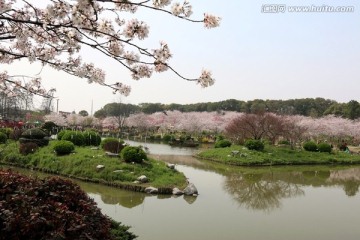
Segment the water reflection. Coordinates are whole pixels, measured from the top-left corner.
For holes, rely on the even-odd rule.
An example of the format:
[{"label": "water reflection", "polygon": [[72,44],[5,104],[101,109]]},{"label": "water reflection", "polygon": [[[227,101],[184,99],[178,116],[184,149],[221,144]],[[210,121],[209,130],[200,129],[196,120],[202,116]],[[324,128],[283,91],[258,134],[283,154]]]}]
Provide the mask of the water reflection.
[{"label": "water reflection", "polygon": [[270,177],[263,174],[255,173],[247,173],[245,174],[232,174],[226,178],[224,184],[224,188],[240,206],[244,206],[248,209],[268,211],[281,207],[281,199],[300,196],[304,195],[304,191],[300,187],[299,185],[275,179],[267,178]]},{"label": "water reflection", "polygon": [[304,196],[305,192],[302,188],[307,186],[318,187],[322,187],[341,186],[347,196],[354,196],[359,192],[360,180],[360,167],[351,167],[347,169],[328,169],[328,167],[300,167],[286,168],[286,172],[281,167],[273,169],[255,169],[253,173],[248,169],[244,173],[240,167],[239,172],[230,172],[226,177],[223,185],[225,189],[239,205],[249,209],[266,211],[268,212],[281,207],[281,201],[284,199]]}]

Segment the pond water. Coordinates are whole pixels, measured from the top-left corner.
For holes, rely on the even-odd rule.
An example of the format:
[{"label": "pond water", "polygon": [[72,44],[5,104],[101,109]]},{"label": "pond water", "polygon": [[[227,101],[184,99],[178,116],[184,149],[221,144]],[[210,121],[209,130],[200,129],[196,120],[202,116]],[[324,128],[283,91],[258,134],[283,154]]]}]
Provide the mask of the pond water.
[{"label": "pond water", "polygon": [[[121,190],[99,185],[80,182],[81,187],[96,201],[103,212],[114,219],[132,227],[131,231],[138,235],[140,240],[182,240],[186,239],[197,240],[236,240],[240,239],[249,240],[302,240],[306,239],[329,240],[356,240],[360,238],[360,196],[359,192],[360,180],[360,166],[312,166],[251,168],[228,166],[198,160],[190,156],[197,150],[175,148],[165,145],[146,143],[152,157],[176,164],[176,169],[183,172],[197,188],[199,192],[199,197],[189,197],[155,196]],[[133,145],[146,144],[142,143],[129,142]]]}]

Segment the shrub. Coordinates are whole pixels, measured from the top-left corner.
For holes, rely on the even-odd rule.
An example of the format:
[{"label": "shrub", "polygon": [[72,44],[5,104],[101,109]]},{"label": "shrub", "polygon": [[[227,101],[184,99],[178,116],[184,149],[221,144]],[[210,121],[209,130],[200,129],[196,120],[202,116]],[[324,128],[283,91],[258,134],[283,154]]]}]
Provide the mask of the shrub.
[{"label": "shrub", "polygon": [[61,140],[64,140],[72,142],[74,145],[79,146],[83,146],[85,143],[85,139],[84,135],[80,132],[76,131],[68,131],[62,136]]},{"label": "shrub", "polygon": [[218,135],[217,137],[216,135],[216,141],[224,140],[226,138],[222,135]]},{"label": "shrub", "polygon": [[122,157],[124,161],[128,163],[132,162],[141,163],[143,160],[147,160],[147,156],[144,150],[140,147],[130,146],[126,146],[121,152]]},{"label": "shrub", "polygon": [[23,132],[23,130],[21,129],[15,129],[10,133],[9,138],[10,139],[15,140],[15,141],[19,140],[19,139],[21,136]]},{"label": "shrub", "polygon": [[8,138],[6,134],[2,132],[0,132],[0,143],[4,143],[2,144],[6,143],[7,139]]},{"label": "shrub", "polygon": [[41,129],[39,128],[31,128],[33,129],[28,129],[22,133],[21,137],[23,138],[32,139],[42,139],[48,135]]},{"label": "shrub", "polygon": [[39,147],[35,142],[28,142],[26,143],[21,143],[19,148],[19,152],[23,155],[27,155],[35,152]]},{"label": "shrub", "polygon": [[59,140],[54,144],[53,148],[55,152],[59,155],[62,155],[69,154],[75,149],[75,145],[70,141],[63,140]]},{"label": "shrub", "polygon": [[305,142],[303,145],[303,148],[307,151],[309,151],[314,152],[318,150],[317,144],[316,143],[312,141],[307,141],[309,142]]},{"label": "shrub", "polygon": [[9,137],[13,131],[13,129],[11,128],[0,128],[0,132],[5,134],[7,137],[8,139]]},{"label": "shrub", "polygon": [[68,132],[71,132],[71,130],[60,130],[62,131],[58,132],[57,137],[58,140],[62,140],[63,135]]},{"label": "shrub", "polygon": [[173,136],[169,134],[165,134],[162,139],[162,141],[167,142],[171,141],[173,138]]},{"label": "shrub", "polygon": [[101,147],[106,151],[113,153],[120,153],[124,147],[125,142],[122,140],[115,138],[105,138],[101,143]]},{"label": "shrub", "polygon": [[46,130],[46,131],[49,135],[54,133],[55,132],[55,128],[59,127],[53,122],[51,121],[47,121],[49,122],[45,122],[42,126],[41,128],[45,130]]},{"label": "shrub", "polygon": [[279,144],[286,145],[290,145],[290,142],[287,140],[282,140],[277,143]]},{"label": "shrub", "polygon": [[93,131],[85,131],[83,132],[85,144],[87,146],[96,146],[100,145],[101,141],[101,137],[100,136],[97,132]]},{"label": "shrub", "polygon": [[250,140],[246,140],[244,145],[250,150],[262,151],[264,148],[264,143],[262,141],[258,140],[248,139]]},{"label": "shrub", "polygon": [[32,142],[37,144],[39,147],[43,146],[47,146],[49,142],[49,138],[47,137],[45,137],[41,139],[33,139],[23,138],[19,138],[19,141],[21,144],[28,143]]},{"label": "shrub", "polygon": [[136,236],[129,232],[127,227],[115,222],[108,217],[102,214],[93,199],[89,198],[87,194],[77,185],[71,181],[55,177],[44,179],[35,179],[9,171],[0,170],[0,184],[3,194],[0,194],[1,209],[0,210],[0,230],[1,234],[0,239],[107,239],[111,240],[118,239],[134,240]]},{"label": "shrub", "polygon": [[331,153],[332,149],[330,144],[326,143],[320,143],[320,145],[319,143],[317,147],[319,151],[320,152],[326,152]]},{"label": "shrub", "polygon": [[229,147],[233,144],[228,140],[224,139],[222,140],[220,140],[216,142],[214,147],[217,148],[222,148]]}]

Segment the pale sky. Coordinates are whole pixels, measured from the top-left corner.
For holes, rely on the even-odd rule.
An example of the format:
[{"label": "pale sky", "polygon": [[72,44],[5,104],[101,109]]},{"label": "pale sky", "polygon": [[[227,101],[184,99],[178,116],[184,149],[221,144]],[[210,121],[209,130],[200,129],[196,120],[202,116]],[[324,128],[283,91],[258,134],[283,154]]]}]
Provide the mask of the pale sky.
[{"label": "pale sky", "polygon": [[[136,104],[145,102],[154,103],[177,103],[184,104],[202,102],[212,102],[230,99],[244,100],[263,99],[325,98],[343,102],[354,100],[359,101],[360,79],[360,2],[356,0],[276,0],[229,0],[225,1],[213,0],[190,0],[194,13],[193,18],[198,19],[206,12],[222,17],[220,27],[208,30],[201,24],[190,23],[156,11],[154,16],[143,11],[138,13],[136,17],[147,22],[150,27],[149,38],[141,44],[149,49],[157,48],[161,40],[167,42],[173,55],[170,64],[186,77],[195,78],[199,76],[203,68],[211,70],[216,82],[212,87],[203,89],[193,82],[184,81],[171,72],[153,74],[152,79],[132,80],[130,73],[114,61],[84,48],[83,59],[103,68],[106,72],[108,83],[119,81],[132,86],[132,91],[128,97],[121,96],[121,102]],[[36,74],[40,72],[43,79],[43,85],[48,88],[54,87],[58,90],[55,94],[59,100],[59,111],[76,111],[85,110],[91,113],[91,104],[93,100],[93,113],[109,102],[120,101],[120,95],[113,95],[111,89],[92,84],[88,85],[86,81],[49,68],[41,69],[40,65],[34,64],[30,65],[25,62],[19,62],[10,66],[1,65],[0,70],[7,69],[9,73],[17,73],[20,68],[22,73]],[[287,11],[283,13],[262,13],[262,4],[274,4],[290,6],[323,6],[355,6],[353,13],[333,13],[325,12],[311,13],[307,12],[291,13]]]}]

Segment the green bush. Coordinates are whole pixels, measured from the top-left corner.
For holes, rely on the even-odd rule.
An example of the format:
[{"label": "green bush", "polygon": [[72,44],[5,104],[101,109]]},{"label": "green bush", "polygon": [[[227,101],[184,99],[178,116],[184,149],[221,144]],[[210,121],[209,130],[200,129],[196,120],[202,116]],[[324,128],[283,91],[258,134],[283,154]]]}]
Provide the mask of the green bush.
[{"label": "green bush", "polygon": [[102,148],[106,151],[113,153],[120,153],[125,146],[123,141],[120,141],[116,139],[112,141],[106,141],[106,142],[103,146]]},{"label": "green bush", "polygon": [[318,147],[316,143],[312,141],[307,141],[309,142],[305,142],[303,145],[303,148],[307,151],[309,151],[314,152],[318,150]]},{"label": "green bush", "polygon": [[83,133],[86,147],[87,146],[96,146],[100,145],[101,141],[101,137],[100,136],[97,132],[93,131],[84,131]]},{"label": "green bush", "polygon": [[35,142],[28,142],[26,143],[21,143],[19,148],[19,152],[23,155],[27,155],[35,152],[39,147]]},{"label": "green bush", "polygon": [[33,129],[28,129],[22,133],[21,137],[23,138],[30,139],[42,139],[48,135],[41,129],[39,128],[31,128]]},{"label": "green bush", "polygon": [[222,135],[218,135],[217,137],[216,135],[216,141],[224,140],[226,138]]},{"label": "green bush", "polygon": [[125,162],[129,163],[131,162],[140,163],[144,160],[147,160],[147,156],[144,150],[140,147],[130,146],[126,146],[121,152],[122,157]]},{"label": "green bush", "polygon": [[65,133],[70,132],[72,131],[70,130],[61,130],[57,135],[57,139],[60,140],[62,140],[63,135],[65,135]]},{"label": "green bush", "polygon": [[109,142],[118,142],[124,145],[125,144],[124,140],[118,138],[108,137],[110,138],[106,138],[102,140],[100,144],[101,148],[105,149],[104,148],[104,144],[105,145]]},{"label": "green bush", "polygon": [[85,143],[85,139],[84,135],[80,132],[76,131],[68,131],[62,136],[61,140],[64,140],[72,142],[74,145],[79,146],[83,146]]},{"label": "green bush", "polygon": [[0,128],[0,132],[6,134],[6,135],[8,139],[13,131],[13,129],[11,128]]},{"label": "green bush", "polygon": [[229,147],[233,144],[228,140],[224,139],[222,140],[220,140],[216,142],[214,147],[217,148],[222,148]]},{"label": "green bush", "polygon": [[63,140],[59,140],[54,144],[53,148],[54,150],[58,155],[62,155],[69,154],[75,149],[75,145],[71,141]]},{"label": "green bush", "polygon": [[330,144],[326,143],[320,143],[320,145],[319,143],[317,147],[319,151],[320,152],[326,152],[331,153],[332,149]]},{"label": "green bush", "polygon": [[0,132],[0,143],[4,144],[4,142],[5,144],[8,138],[6,134],[2,132]]},{"label": "green bush", "polygon": [[171,141],[173,138],[173,136],[169,134],[165,134],[162,139],[162,141],[167,142]]},{"label": "green bush", "polygon": [[263,142],[259,140],[249,139],[250,140],[246,140],[244,145],[250,150],[262,151],[264,148],[264,144]]}]

